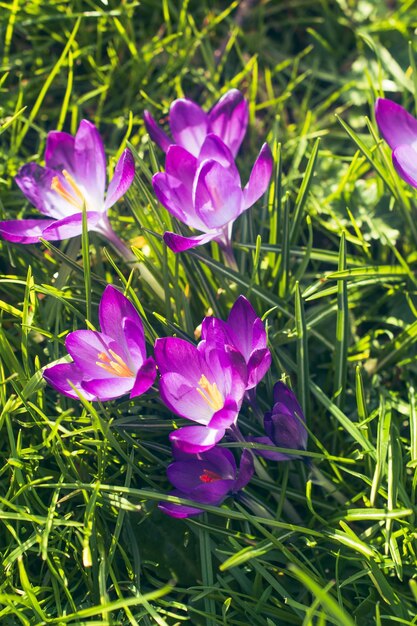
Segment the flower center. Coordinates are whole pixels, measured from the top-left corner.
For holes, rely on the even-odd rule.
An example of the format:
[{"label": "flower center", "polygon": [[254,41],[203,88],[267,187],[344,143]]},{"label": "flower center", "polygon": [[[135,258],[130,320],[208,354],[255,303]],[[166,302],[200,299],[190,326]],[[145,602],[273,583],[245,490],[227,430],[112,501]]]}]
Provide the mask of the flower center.
[{"label": "flower center", "polygon": [[196,388],[197,391],[201,396],[214,411],[218,411],[223,407],[224,403],[224,399],[221,393],[218,389],[216,383],[210,383],[204,374],[202,375],[198,383],[199,387]]},{"label": "flower center", "polygon": [[62,173],[65,179],[72,191],[68,191],[63,185],[58,176],[54,176],[51,183],[51,189],[59,194],[62,198],[73,206],[82,211],[83,206],[86,202],[85,203],[85,198],[75,180],[69,173],[66,169],[62,169]]},{"label": "flower center", "polygon": [[111,374],[120,377],[134,377],[135,375],[119,355],[112,350],[110,348],[108,351],[113,358],[113,360],[110,359],[108,355],[104,352],[98,353],[98,360],[95,364]]},{"label": "flower center", "polygon": [[204,483],[211,483],[216,481],[221,480],[222,477],[220,475],[213,471],[205,469],[203,469],[203,473],[199,476],[200,481]]}]

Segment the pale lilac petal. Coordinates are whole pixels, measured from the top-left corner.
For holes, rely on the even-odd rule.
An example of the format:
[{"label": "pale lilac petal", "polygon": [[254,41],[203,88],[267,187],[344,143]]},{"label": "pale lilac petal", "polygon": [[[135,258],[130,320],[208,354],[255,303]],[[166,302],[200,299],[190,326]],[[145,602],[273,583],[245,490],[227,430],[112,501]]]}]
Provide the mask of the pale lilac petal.
[{"label": "pale lilac petal", "polygon": [[[82,213],[78,213],[55,221],[46,228],[42,236],[48,240],[61,240],[71,238],[82,234]],[[93,231],[101,218],[101,214],[97,212],[87,212],[87,221],[88,229]]]},{"label": "pale lilac petal", "polygon": [[210,127],[210,131],[219,136],[229,148],[235,157],[245,136],[249,118],[248,105],[242,94],[236,89],[232,89],[222,96],[209,113]]},{"label": "pale lilac petal", "polygon": [[34,206],[43,214],[58,219],[74,213],[78,210],[65,200],[55,191],[51,188],[53,179],[57,177],[65,189],[66,187],[66,182],[62,174],[54,171],[50,169],[44,168],[35,163],[28,163],[20,168],[18,173],[15,177],[15,181],[23,193]]},{"label": "pale lilac petal", "polygon": [[82,183],[91,198],[97,199],[98,204],[102,202],[104,198],[106,179],[106,161],[104,147],[101,137],[95,125],[87,120],[83,119],[80,123],[79,127],[75,136],[74,149],[74,156],[76,172],[76,181]]},{"label": "pale lilac petal", "polygon": [[86,376],[92,379],[113,378],[112,374],[98,365],[99,355],[104,352],[112,361],[112,356],[108,354],[108,350],[112,348],[122,359],[125,355],[120,353],[120,348],[112,338],[97,331],[87,330],[75,330],[68,334],[65,340],[65,345],[68,352],[71,356],[76,364],[84,374]]},{"label": "pale lilac petal", "polygon": [[207,133],[208,125],[208,116],[198,105],[191,101],[186,99],[178,99],[172,103],[169,116],[170,120],[170,128],[176,144],[183,146],[189,152],[195,156],[198,156],[202,144]]},{"label": "pale lilac petal", "polygon": [[392,150],[403,144],[411,145],[417,142],[417,119],[412,116],[400,105],[388,99],[378,98],[375,107],[375,114],[377,123],[381,134]]},{"label": "pale lilac petal", "polygon": [[196,176],[195,186],[193,191],[194,201],[194,205],[197,216],[203,221],[208,229],[218,229],[237,218],[244,208],[243,196],[239,181],[229,171],[214,160],[207,160],[202,163]]},{"label": "pale lilac petal", "polygon": [[113,177],[109,184],[104,205],[104,210],[106,210],[112,206],[124,195],[131,185],[134,179],[135,173],[135,164],[133,156],[130,150],[126,148],[123,152],[117,163]]},{"label": "pale lilac petal", "polygon": [[108,401],[122,396],[127,394],[131,391],[133,383],[133,378],[116,377],[114,378],[104,378],[92,380],[84,380],[82,383],[82,388],[92,395],[94,395],[99,401]]},{"label": "pale lilac petal", "polygon": [[248,449],[244,449],[241,456],[239,470],[237,479],[234,485],[233,492],[237,492],[244,488],[248,484],[252,477],[254,473],[254,468],[253,455]]},{"label": "pale lilac petal", "polygon": [[216,445],[221,440],[226,431],[221,429],[217,430],[202,426],[186,426],[170,433],[169,437],[171,442],[184,452],[191,454],[196,454],[208,450]]},{"label": "pale lilac petal", "polygon": [[65,363],[45,368],[43,376],[47,382],[61,393],[71,398],[79,399],[78,395],[71,386],[69,382],[80,391],[81,395],[89,401],[92,401],[96,399],[95,395],[87,392],[82,388],[83,372],[73,363]]},{"label": "pale lilac petal", "polygon": [[4,239],[16,243],[29,244],[38,243],[40,237],[47,239],[49,238],[44,235],[44,230],[49,226],[54,223],[55,220],[45,219],[24,219],[20,220],[16,220],[0,221],[0,236]]},{"label": "pale lilac petal", "polygon": [[205,160],[214,160],[227,169],[229,173],[236,177],[236,184],[240,185],[240,176],[235,163],[232,153],[222,140],[214,134],[209,134],[204,141],[199,156],[199,162],[201,163]]},{"label": "pale lilac petal", "polygon": [[405,144],[397,147],[392,154],[393,164],[400,177],[412,186],[417,188],[417,142],[416,147]]},{"label": "pale lilac petal", "polygon": [[180,180],[166,173],[160,172],[153,176],[152,183],[155,194],[162,205],[177,219],[191,227],[201,230],[205,230],[205,224],[199,219],[195,213],[192,198],[192,190],[184,185]]},{"label": "pale lilac petal", "polygon": [[271,151],[267,143],[265,143],[262,147],[257,159],[252,169],[249,180],[243,191],[244,197],[244,202],[246,209],[251,206],[264,194],[268,187],[272,173],[273,165],[273,159]]},{"label": "pale lilac petal", "polygon": [[213,415],[214,411],[208,403],[198,391],[198,381],[194,382],[190,379],[195,378],[194,372],[189,378],[175,372],[168,372],[161,377],[159,385],[160,394],[161,398],[168,408],[177,414],[186,419],[205,425],[209,423]]},{"label": "pale lilac petal", "polygon": [[65,132],[53,131],[48,133],[46,142],[45,157],[45,163],[47,167],[60,172],[64,169],[68,171],[72,175],[74,175],[75,171],[74,148],[75,140],[73,136]]},{"label": "pale lilac petal", "polygon": [[152,140],[158,144],[161,149],[165,152],[169,149],[168,148],[172,143],[172,141],[167,134],[163,131],[161,129],[152,116],[146,109],[144,112],[144,120],[147,131]]},{"label": "pale lilac petal", "polygon": [[168,175],[174,177],[183,183],[186,188],[192,188],[193,182],[197,169],[197,159],[183,147],[178,145],[171,145],[167,152],[165,164],[165,170]]},{"label": "pale lilac petal", "polygon": [[168,231],[165,232],[163,237],[166,244],[173,252],[178,253],[202,245],[219,237],[221,237],[221,231],[213,231],[199,236],[189,237],[185,237]]},{"label": "pale lilac petal", "polygon": [[131,398],[133,398],[143,394],[151,387],[156,377],[156,365],[154,359],[150,356],[142,365],[139,369],[136,376],[130,395]]},{"label": "pale lilac petal", "polygon": [[[175,504],[170,502],[158,502],[158,508],[165,513],[174,518],[181,519],[187,518],[187,517],[203,513],[203,510],[199,509],[199,508],[186,505]],[[190,498],[185,494],[177,490],[175,490],[167,494],[174,496],[185,499],[189,500]]]},{"label": "pale lilac petal", "polygon": [[227,398],[223,407],[214,414],[208,424],[208,427],[217,430],[221,429],[225,430],[235,423],[238,416],[240,405],[238,406],[234,400],[230,398]]}]

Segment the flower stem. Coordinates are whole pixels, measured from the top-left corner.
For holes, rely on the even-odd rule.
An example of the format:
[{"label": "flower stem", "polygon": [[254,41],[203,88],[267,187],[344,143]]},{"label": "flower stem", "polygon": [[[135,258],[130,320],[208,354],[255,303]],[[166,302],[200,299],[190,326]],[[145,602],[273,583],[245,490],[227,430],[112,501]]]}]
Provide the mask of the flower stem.
[{"label": "flower stem", "polygon": [[239,271],[232,247],[229,241],[226,243],[219,243],[221,249],[223,254],[224,259],[226,266],[233,270],[233,271],[237,272]]},{"label": "flower stem", "polygon": [[141,277],[150,287],[154,291],[155,295],[163,301],[165,298],[165,292],[149,270],[143,262],[139,261],[132,251],[116,234],[107,220],[103,227],[98,231],[107,241],[110,244],[117,254],[133,267],[138,269]]}]

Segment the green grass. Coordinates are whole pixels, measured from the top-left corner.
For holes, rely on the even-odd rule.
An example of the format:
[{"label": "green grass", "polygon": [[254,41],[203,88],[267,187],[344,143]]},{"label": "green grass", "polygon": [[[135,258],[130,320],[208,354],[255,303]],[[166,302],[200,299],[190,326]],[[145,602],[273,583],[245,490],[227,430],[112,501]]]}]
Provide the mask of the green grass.
[{"label": "green grass", "polygon": [[[387,146],[379,139],[373,117],[373,100],[383,93],[415,112],[417,7],[414,1],[265,0],[252,6],[250,16],[239,26],[237,2],[119,2],[14,0],[0,4],[0,219],[26,217],[33,211],[12,181],[19,166],[31,159],[41,161],[48,129],[75,130],[83,116],[97,123],[105,139],[111,169],[128,141],[135,153],[138,171],[133,189],[110,213],[114,229],[130,244],[164,290],[164,300],[94,235],[53,245],[19,246],[1,241],[0,268],[0,624],[99,626],[169,624],[283,626],[386,626],[417,623],[417,552],[416,515],[417,470],[416,347],[417,341],[416,194],[396,176]],[[71,401],[44,386],[40,368],[65,355],[64,338],[69,331],[97,323],[97,304],[108,281],[122,288],[144,314],[147,339],[173,334],[190,338],[209,309],[225,318],[238,293],[247,295],[267,324],[274,366],[257,391],[261,410],[269,409],[274,381],[286,375],[306,410],[311,464],[263,462],[242,498],[206,510],[204,516],[180,522],[166,517],[155,506],[169,495],[165,469],[171,459],[167,436],[176,420],[152,391],[132,403],[127,398],[103,404]],[[153,196],[150,178],[163,162],[161,153],[148,142],[141,117],[146,107],[163,120],[173,98],[186,94],[209,108],[229,87],[240,87],[250,102],[250,130],[237,160],[244,181],[265,137],[275,153],[276,169],[268,195],[236,222],[233,238],[239,273],[225,267],[214,244],[176,257],[160,241],[163,231],[177,226]],[[245,406],[240,418],[244,434],[260,434],[257,417]]]}]

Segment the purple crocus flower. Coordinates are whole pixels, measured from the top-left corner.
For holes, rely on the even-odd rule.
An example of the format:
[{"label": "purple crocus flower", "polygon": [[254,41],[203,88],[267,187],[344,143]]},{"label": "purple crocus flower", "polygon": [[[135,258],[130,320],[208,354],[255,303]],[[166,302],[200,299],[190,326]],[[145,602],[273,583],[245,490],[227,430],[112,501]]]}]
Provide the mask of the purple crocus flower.
[{"label": "purple crocus flower", "polygon": [[65,342],[66,348],[74,362],[59,364],[45,368],[43,375],[47,382],[63,394],[72,398],[79,398],[71,384],[89,401],[99,400],[106,401],[130,393],[131,399],[147,391],[154,381],[156,374],[155,362],[152,357],[147,358],[143,325],[140,317],[135,308],[124,295],[109,284],[104,291],[99,306],[99,319],[101,332],[89,330],[80,330],[69,333]]},{"label": "purple crocus flower", "polygon": [[181,252],[213,240],[217,241],[227,256],[231,251],[231,232],[234,221],[263,195],[268,186],[272,171],[273,161],[269,146],[264,144],[254,165],[247,185],[242,189],[240,177],[232,153],[219,137],[210,133],[204,140],[198,157],[194,156],[181,146],[172,144],[167,151],[165,171],[155,174],[152,181],[155,193],[159,201],[172,215],[192,228],[202,231],[203,235],[186,237],[170,232],[164,233],[164,241],[175,252]]},{"label": "purple crocus flower", "polygon": [[44,167],[32,162],[25,165],[20,169],[15,179],[22,192],[47,219],[27,219],[0,221],[0,236],[11,242],[29,244],[38,242],[40,237],[46,240],[61,240],[82,234],[82,212],[85,205],[89,230],[97,231],[120,251],[124,246],[112,229],[106,213],[125,193],[132,183],[135,171],[132,153],[127,148],[122,154],[116,166],[114,174],[105,194],[106,178],[106,161],[103,143],[97,128],[90,121],[82,120],[75,137],[65,132],[51,131],[47,137]]},{"label": "purple crocus flower", "polygon": [[247,389],[253,389],[267,372],[271,364],[271,355],[267,345],[267,337],[264,325],[247,299],[241,295],[235,302],[229,314],[227,322],[214,317],[206,317],[202,324],[202,339],[208,342],[213,341],[219,345],[229,344],[235,347],[242,355],[247,365],[248,375]]},{"label": "purple crocus flower", "polygon": [[170,441],[184,452],[193,454],[202,452],[211,448],[223,437],[226,431],[236,422],[247,384],[247,369],[241,354],[230,346],[217,346],[203,341],[197,346],[178,338],[171,337],[157,340],[155,344],[155,357],[160,374],[160,395],[165,404],[175,413],[199,425],[179,428],[170,434]]},{"label": "purple crocus flower", "polygon": [[148,111],[144,112],[144,119],[147,131],[152,139],[166,152],[173,143],[184,148],[197,158],[205,139],[208,134],[213,134],[220,138],[230,150],[233,156],[236,156],[245,135],[248,123],[248,105],[242,94],[236,89],[232,89],[222,96],[209,113],[204,112],[196,103],[188,99],[177,99],[171,105],[169,115],[169,124],[174,141],[164,132],[160,128]]},{"label": "purple crocus flower", "polygon": [[[176,459],[167,469],[167,476],[176,489],[169,494],[200,503],[216,506],[220,505],[228,494],[235,494],[246,486],[252,477],[254,470],[252,455],[248,450],[244,450],[241,457],[240,466],[238,471],[233,454],[226,448],[215,447],[206,452],[196,455],[183,455],[173,452]],[[158,505],[161,510],[172,517],[179,518],[184,518],[202,513],[201,508],[165,502]]]},{"label": "purple crocus flower", "polygon": [[375,110],[376,120],[381,134],[392,150],[392,158],[394,166],[401,178],[412,186],[417,188],[417,119],[407,112],[403,107],[388,99],[378,98],[376,103]]},{"label": "purple crocus flower", "polygon": [[[274,387],[274,404],[271,412],[267,412],[264,417],[264,427],[267,437],[261,437],[251,438],[250,441],[277,447],[299,450],[305,450],[307,445],[307,431],[305,427],[305,418],[301,407],[294,393],[283,382],[277,382]],[[268,459],[279,461],[297,459],[297,455],[286,454],[279,452],[264,450],[256,450],[256,453]]]}]

